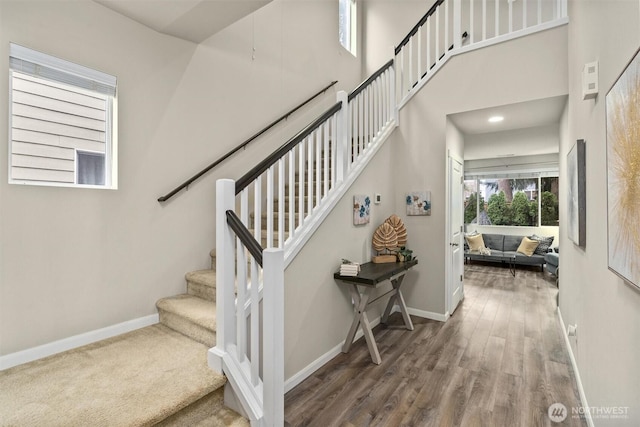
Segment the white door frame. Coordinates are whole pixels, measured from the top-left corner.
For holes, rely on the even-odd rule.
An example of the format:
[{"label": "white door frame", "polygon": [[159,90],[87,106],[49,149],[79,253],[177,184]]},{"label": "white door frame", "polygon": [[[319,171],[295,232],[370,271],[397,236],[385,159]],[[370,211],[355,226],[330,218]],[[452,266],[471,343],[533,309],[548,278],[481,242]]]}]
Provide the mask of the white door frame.
[{"label": "white door frame", "polygon": [[[451,159],[459,162],[462,166],[462,174],[464,177],[464,161],[449,150],[447,150],[446,169],[446,195],[445,246],[445,295],[445,320],[452,314],[451,309],[454,278],[452,261],[450,254],[452,243],[465,244],[461,241],[457,242],[451,242],[451,235],[452,211],[451,188],[452,184],[451,182],[452,176]],[[461,288],[461,301],[464,297],[464,287],[462,283]],[[463,265],[460,270],[463,271]]]}]

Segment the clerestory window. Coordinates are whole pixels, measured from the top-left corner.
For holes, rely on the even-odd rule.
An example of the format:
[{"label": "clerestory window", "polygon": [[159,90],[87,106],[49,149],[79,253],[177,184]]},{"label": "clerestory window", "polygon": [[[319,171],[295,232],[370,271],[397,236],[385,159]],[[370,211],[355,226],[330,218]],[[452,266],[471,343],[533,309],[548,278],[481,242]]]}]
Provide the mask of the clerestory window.
[{"label": "clerestory window", "polygon": [[352,54],[352,55],[357,56],[356,43],[357,37],[357,13],[356,0],[339,0],[339,40],[342,46]]},{"label": "clerestory window", "polygon": [[116,189],[117,185],[116,138],[116,77],[33,50],[11,43],[10,48],[9,183],[16,184],[71,186]]}]

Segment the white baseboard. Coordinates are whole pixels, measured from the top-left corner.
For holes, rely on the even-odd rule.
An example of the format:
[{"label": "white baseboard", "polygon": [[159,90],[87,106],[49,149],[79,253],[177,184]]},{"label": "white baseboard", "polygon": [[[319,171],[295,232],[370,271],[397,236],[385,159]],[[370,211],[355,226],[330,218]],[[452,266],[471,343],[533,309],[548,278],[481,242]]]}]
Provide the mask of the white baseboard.
[{"label": "white baseboard", "polygon": [[[306,379],[336,356],[341,353],[344,342],[343,340],[341,343],[331,349],[326,353],[322,355],[300,371],[285,381],[284,390],[286,394],[289,391]],[[363,333],[361,328],[359,328],[355,336],[354,342],[363,337]],[[372,329],[380,323],[380,316],[370,322]]]},{"label": "white baseboard", "polygon": [[138,329],[155,324],[159,322],[159,314],[151,315],[110,326],[70,337],[28,349],[6,355],[0,357],[0,370],[3,370],[72,349]]},{"label": "white baseboard", "polygon": [[[557,311],[564,339],[569,355],[570,359],[573,369],[576,380],[577,385],[581,404],[583,408],[589,408],[584,389],[582,384],[581,379],[576,360],[573,353],[569,340],[567,333],[567,329],[561,314],[560,307],[558,306]],[[594,427],[594,423],[589,411],[584,411],[585,419],[589,427]]]},{"label": "white baseboard", "polygon": [[448,312],[444,314],[427,311],[408,307],[407,310],[410,315],[412,315],[424,318],[443,322],[447,321],[449,316]]}]

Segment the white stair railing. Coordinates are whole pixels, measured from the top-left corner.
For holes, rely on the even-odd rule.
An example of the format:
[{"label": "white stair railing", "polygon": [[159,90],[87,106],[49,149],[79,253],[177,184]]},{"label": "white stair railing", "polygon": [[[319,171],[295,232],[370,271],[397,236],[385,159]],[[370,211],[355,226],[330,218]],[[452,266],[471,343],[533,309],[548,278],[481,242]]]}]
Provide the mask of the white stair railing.
[{"label": "white stair railing", "polygon": [[232,180],[218,180],[216,190],[217,346],[209,351],[209,365],[215,370],[225,373],[244,411],[255,426],[282,426],[284,413],[284,339],[283,335],[284,289],[283,285],[285,264],[295,256],[295,246],[301,247],[338,201],[345,190],[356,178],[393,128],[396,116],[395,105],[393,61],[390,61],[350,94],[338,92],[338,102],[318,118],[236,182]]},{"label": "white stair railing", "polygon": [[429,10],[398,45],[394,51],[398,76],[399,108],[403,106],[441,67],[449,58],[457,54],[512,39],[567,23],[567,0],[523,0],[515,2],[511,0],[437,0]]}]

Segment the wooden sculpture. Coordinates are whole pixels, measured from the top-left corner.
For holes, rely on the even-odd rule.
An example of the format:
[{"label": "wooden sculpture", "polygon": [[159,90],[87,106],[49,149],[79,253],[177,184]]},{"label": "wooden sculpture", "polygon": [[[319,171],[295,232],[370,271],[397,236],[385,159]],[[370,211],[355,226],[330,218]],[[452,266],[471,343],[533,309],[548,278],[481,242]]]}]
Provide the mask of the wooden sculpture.
[{"label": "wooden sculpture", "polygon": [[407,233],[406,228],[402,220],[396,215],[392,214],[385,222],[391,225],[394,229],[396,233],[398,241],[397,244],[398,247],[402,247],[406,245],[407,241]]},{"label": "wooden sculpture", "polygon": [[[386,222],[385,222],[376,229],[373,236],[372,243],[373,247],[379,254],[371,259],[375,263],[379,263],[396,262],[396,255],[389,252],[398,248],[398,238],[393,226]],[[386,252],[384,254],[380,254],[382,252]]]}]

